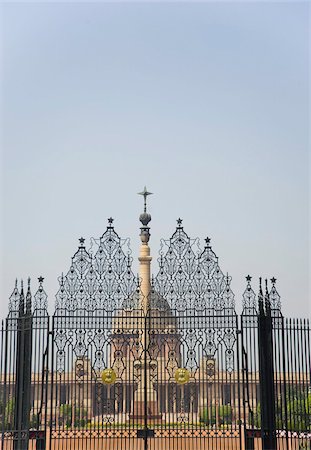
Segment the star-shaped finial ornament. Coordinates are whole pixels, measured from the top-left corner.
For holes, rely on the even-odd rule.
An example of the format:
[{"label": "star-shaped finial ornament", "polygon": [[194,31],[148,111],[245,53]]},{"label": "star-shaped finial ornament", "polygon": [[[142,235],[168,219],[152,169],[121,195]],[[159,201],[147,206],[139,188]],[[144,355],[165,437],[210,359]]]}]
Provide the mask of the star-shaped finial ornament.
[{"label": "star-shaped finial ornament", "polygon": [[246,280],[249,284],[250,283],[252,279],[253,278],[249,275],[246,276]]},{"label": "star-shaped finial ornament", "polygon": [[178,217],[177,222],[178,227],[181,227],[182,225],[182,221],[183,221],[180,217],[179,219]]},{"label": "star-shaped finial ornament", "polygon": [[111,217],[109,218],[108,219],[109,226],[113,226],[112,225],[114,221],[115,220]]},{"label": "star-shaped finial ornament", "polygon": [[274,277],[272,277],[271,280],[270,280],[273,285],[276,283],[277,279]]},{"label": "star-shaped finial ornament", "polygon": [[43,283],[44,279],[45,278],[41,276],[39,277],[38,278],[39,283]]},{"label": "star-shaped finial ornament", "polygon": [[144,185],[144,189],[143,191],[138,193],[138,195],[140,195],[144,196],[144,212],[146,212],[146,207],[147,197],[148,195],[152,195],[153,193],[147,191],[146,185],[145,187]]},{"label": "star-shaped finial ornament", "polygon": [[205,238],[206,246],[209,247],[210,245],[210,241],[212,240],[208,237]]},{"label": "star-shaped finial ornament", "polygon": [[85,240],[82,236],[79,240],[79,241],[81,245],[82,247],[83,245],[85,241]]}]

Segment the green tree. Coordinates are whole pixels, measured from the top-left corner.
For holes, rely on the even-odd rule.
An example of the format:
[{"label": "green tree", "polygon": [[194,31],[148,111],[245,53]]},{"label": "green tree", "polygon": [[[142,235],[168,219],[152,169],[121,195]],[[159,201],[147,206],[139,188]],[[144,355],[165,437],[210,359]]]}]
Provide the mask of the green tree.
[{"label": "green tree", "polygon": [[14,424],[15,404],[15,399],[13,398],[9,398],[4,409],[4,428],[7,430],[13,429]]},{"label": "green tree", "polygon": [[72,426],[77,427],[83,427],[86,425],[87,421],[87,415],[88,417],[87,409],[79,407],[76,405],[72,406],[71,404],[62,404],[59,409],[60,423],[64,424],[68,427]]},{"label": "green tree", "polygon": [[2,400],[0,400],[0,417],[2,421],[4,413],[5,408],[4,405],[4,401]]},{"label": "green tree", "polygon": [[231,405],[227,404],[228,405],[220,405],[219,408],[219,418],[220,424],[231,424],[232,422],[232,409]]},{"label": "green tree", "polygon": [[218,417],[219,425],[224,425],[233,423],[232,422],[232,409],[231,405],[218,405],[218,411],[214,405],[208,408],[203,408],[200,414],[200,421],[201,423],[205,423],[207,425],[215,425],[216,423],[216,412],[218,412]]},{"label": "green tree", "polygon": [[292,431],[306,431],[310,430],[311,421],[310,416],[311,418],[311,392],[306,396],[302,395],[293,399],[288,402],[288,429]]},{"label": "green tree", "polygon": [[216,421],[216,407],[214,406],[212,406],[208,408],[203,408],[200,413],[200,419],[199,417],[200,422],[205,424],[208,425],[215,425]]},{"label": "green tree", "polygon": [[[287,398],[287,407],[285,410],[285,402],[279,402],[276,406],[276,429],[287,429],[291,431],[308,431],[311,427],[311,394],[300,390],[296,387],[294,390],[293,388]],[[257,428],[261,428],[261,406],[258,401],[254,415],[254,426]],[[286,415],[287,417],[287,424],[286,421]]]},{"label": "green tree", "polygon": [[59,410],[60,424],[64,424],[68,427],[71,426],[72,423],[73,413],[72,405],[70,404],[61,404]]},{"label": "green tree", "polygon": [[83,427],[85,426],[87,422],[87,418],[88,414],[87,413],[87,409],[83,408],[75,407],[75,417],[74,426],[77,427]]},{"label": "green tree", "polygon": [[256,406],[256,410],[254,412],[254,416],[253,418],[254,422],[254,426],[257,428],[261,428],[261,405],[259,401]]}]

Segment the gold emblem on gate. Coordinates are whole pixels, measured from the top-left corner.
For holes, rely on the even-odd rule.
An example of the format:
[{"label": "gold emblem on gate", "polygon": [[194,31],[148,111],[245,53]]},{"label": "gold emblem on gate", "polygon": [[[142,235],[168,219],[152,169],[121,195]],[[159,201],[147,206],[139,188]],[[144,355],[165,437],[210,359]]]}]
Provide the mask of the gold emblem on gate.
[{"label": "gold emblem on gate", "polygon": [[116,380],[116,374],[114,370],[110,368],[105,368],[107,369],[104,369],[101,375],[102,382],[105,384],[113,384]]},{"label": "gold emblem on gate", "polygon": [[175,372],[175,373],[174,377],[176,382],[179,384],[184,384],[188,382],[190,378],[190,374],[188,370],[184,368],[178,368]]}]

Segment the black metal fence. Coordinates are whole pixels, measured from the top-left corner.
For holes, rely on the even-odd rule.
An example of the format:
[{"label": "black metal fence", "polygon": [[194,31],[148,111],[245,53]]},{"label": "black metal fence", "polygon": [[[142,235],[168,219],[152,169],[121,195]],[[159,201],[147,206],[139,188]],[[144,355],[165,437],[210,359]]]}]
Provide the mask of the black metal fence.
[{"label": "black metal fence", "polygon": [[260,280],[260,289],[258,297],[258,302],[249,280],[244,296],[241,324],[243,371],[243,413],[245,424],[246,440],[251,445],[254,438],[260,437],[264,449],[278,448],[310,448],[311,436],[311,405],[310,360],[311,356],[310,337],[311,337],[309,319],[287,319],[282,316],[280,308],[280,298],[275,287],[275,279],[272,279],[272,290],[263,294]]},{"label": "black metal fence", "polygon": [[131,254],[123,252],[128,243],[120,239],[110,222],[104,235],[97,241],[92,240],[92,252],[86,250],[82,238],[67,275],[61,275],[54,314],[49,316],[42,277],[36,293],[32,298],[29,281],[25,297],[23,286],[20,292],[17,283],[10,299],[8,316],[2,323],[0,347],[1,355],[0,363],[1,383],[0,400],[1,444],[3,450],[50,449],[83,450],[180,449],[184,450],[213,448],[228,449],[310,449],[311,435],[310,326],[308,320],[287,320],[282,316],[275,278],[260,289],[257,297],[251,286],[251,277],[247,277],[247,285],[243,297],[243,310],[240,316],[236,314],[230,276],[223,274],[208,239],[202,252],[197,249],[197,241],[188,237],[179,221],[175,232],[169,241],[164,241],[159,260],[159,271],[152,283],[150,296],[146,299],[147,309],[143,309],[140,282],[131,272]]}]

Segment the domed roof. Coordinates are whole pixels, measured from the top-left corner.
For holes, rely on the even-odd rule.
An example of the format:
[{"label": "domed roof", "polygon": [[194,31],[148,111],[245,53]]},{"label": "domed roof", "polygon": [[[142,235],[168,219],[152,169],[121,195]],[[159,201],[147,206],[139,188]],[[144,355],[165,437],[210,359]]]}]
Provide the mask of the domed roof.
[{"label": "domed roof", "polygon": [[[134,330],[143,330],[145,325],[146,316],[140,304],[141,299],[140,292],[137,291],[131,296],[123,301],[122,308],[113,318],[113,329],[117,329],[124,333],[134,332]],[[147,317],[147,320],[150,321],[147,328],[156,330],[157,334],[166,333],[170,330],[170,333],[175,331],[177,327],[176,318],[174,317],[167,301],[155,291],[152,291],[150,295],[150,300]]]},{"label": "domed roof", "polygon": [[[166,299],[161,296],[155,291],[151,291],[149,298],[149,310],[154,313],[155,311],[164,312],[171,315],[171,310],[169,304]],[[122,303],[122,308],[127,310],[130,309],[136,309],[136,310],[141,308],[140,304],[141,296],[140,292],[136,291],[132,296],[126,299]]]}]

